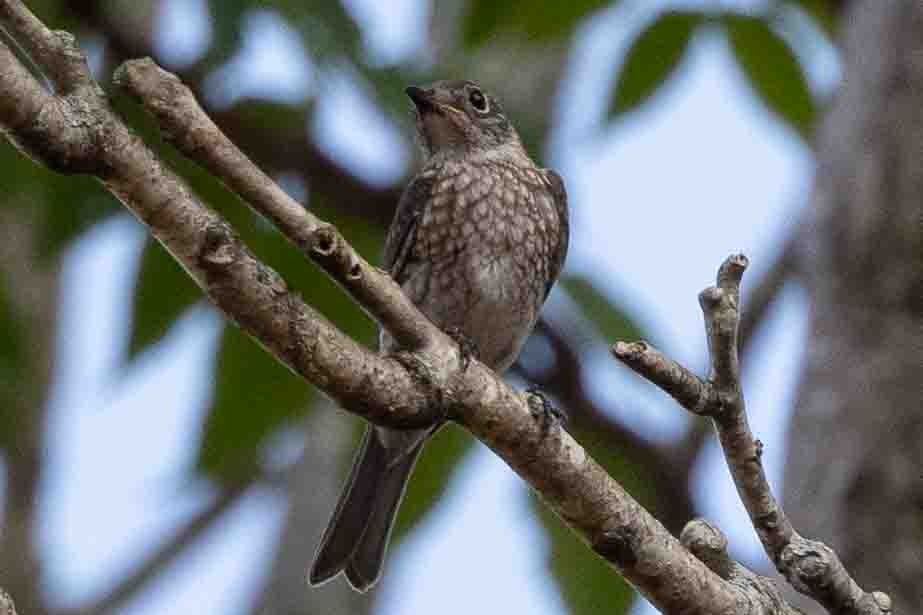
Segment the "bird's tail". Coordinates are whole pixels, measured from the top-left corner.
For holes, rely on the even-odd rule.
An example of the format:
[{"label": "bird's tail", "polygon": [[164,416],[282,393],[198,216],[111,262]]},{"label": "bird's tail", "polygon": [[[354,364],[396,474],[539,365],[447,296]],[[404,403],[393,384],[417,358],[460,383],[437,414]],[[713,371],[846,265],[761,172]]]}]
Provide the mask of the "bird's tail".
[{"label": "bird's tail", "polygon": [[309,575],[310,584],[315,585],[325,582],[344,570],[351,585],[359,591],[365,592],[374,585],[380,575],[387,545],[399,505],[413,467],[422,448],[422,442],[396,459],[392,451],[387,450],[375,432],[376,428],[369,426],[366,431],[345,488],[329,524],[323,535]]}]

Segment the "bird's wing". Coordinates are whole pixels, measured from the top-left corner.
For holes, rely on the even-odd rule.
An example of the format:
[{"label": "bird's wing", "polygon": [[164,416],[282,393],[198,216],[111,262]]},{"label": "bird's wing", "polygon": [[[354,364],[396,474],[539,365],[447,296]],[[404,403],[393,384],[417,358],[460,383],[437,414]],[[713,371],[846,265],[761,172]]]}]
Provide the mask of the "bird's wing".
[{"label": "bird's wing", "polygon": [[407,185],[400,199],[395,215],[388,232],[385,243],[381,266],[399,283],[403,282],[402,273],[415,239],[415,232],[430,194],[432,184],[432,180],[426,177],[417,176]]},{"label": "bird's wing", "polygon": [[546,284],[545,293],[546,298],[562,269],[565,261],[568,248],[569,236],[569,221],[567,197],[566,191],[562,177],[555,171],[551,169],[542,169],[543,174],[549,186],[559,221],[558,241],[551,265],[549,279]]}]

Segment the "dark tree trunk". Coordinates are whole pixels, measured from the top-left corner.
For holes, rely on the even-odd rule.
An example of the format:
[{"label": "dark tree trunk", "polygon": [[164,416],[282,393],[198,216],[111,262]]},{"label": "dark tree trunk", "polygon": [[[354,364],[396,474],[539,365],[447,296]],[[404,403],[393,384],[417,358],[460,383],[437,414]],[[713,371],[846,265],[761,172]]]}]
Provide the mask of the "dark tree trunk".
[{"label": "dark tree trunk", "polygon": [[800,244],[800,265],[812,303],[811,323],[801,387],[789,441],[789,461],[786,474],[787,507],[797,527],[832,544],[863,588],[887,591],[895,601],[894,613],[923,613],[923,215],[923,4],[918,0],[864,0],[851,3],[845,22],[843,86],[820,134],[818,175],[811,220]]}]

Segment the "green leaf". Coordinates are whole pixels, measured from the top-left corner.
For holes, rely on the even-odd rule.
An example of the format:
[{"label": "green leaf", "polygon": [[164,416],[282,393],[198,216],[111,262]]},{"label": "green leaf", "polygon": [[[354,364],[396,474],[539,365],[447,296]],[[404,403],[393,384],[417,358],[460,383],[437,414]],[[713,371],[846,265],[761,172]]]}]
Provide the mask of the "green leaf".
[{"label": "green leaf", "polygon": [[451,423],[444,427],[427,443],[415,468],[400,508],[392,539],[397,543],[419,524],[436,505],[465,458],[474,448],[475,440],[463,429]]},{"label": "green leaf", "polygon": [[813,19],[820,31],[831,37],[836,34],[837,18],[837,12],[831,0],[795,0],[788,4],[798,7]]},{"label": "green leaf", "polygon": [[238,48],[241,42],[244,15],[247,10],[253,8],[253,3],[248,0],[212,0],[209,5],[212,28],[212,41],[208,52],[207,62],[211,67],[228,60]]},{"label": "green leaf", "polygon": [[102,188],[98,182],[87,176],[57,174],[35,163],[4,139],[0,138],[0,183],[3,187],[4,197],[0,207],[17,207],[27,209],[27,214],[37,226],[37,254],[46,261],[59,255],[73,239],[96,223],[119,211],[115,200]]},{"label": "green leaf", "polygon": [[282,15],[301,33],[304,45],[313,60],[322,64],[330,60],[347,57],[357,63],[362,61],[361,31],[350,14],[346,11],[342,0],[314,0],[306,7],[304,1],[297,0],[277,3],[277,7]]},{"label": "green leaf", "polygon": [[93,226],[120,212],[116,200],[96,182],[87,177],[73,176],[57,176],[46,185],[49,195],[42,212],[44,218],[41,222],[39,238],[39,253],[44,258],[52,258],[57,256],[76,238]]},{"label": "green leaf", "polygon": [[752,87],[766,105],[806,139],[810,137],[816,114],[816,107],[806,77],[798,60],[790,47],[770,26],[764,19],[734,14],[726,14],[721,17],[734,55]]},{"label": "green leaf", "polygon": [[153,238],[148,237],[143,248],[133,298],[131,331],[129,336],[128,359],[132,359],[151,345],[160,341],[166,334],[177,318],[203,297],[202,292],[187,273],[163,247]]},{"label": "green leaf", "polygon": [[290,423],[307,412],[315,392],[311,386],[276,360],[258,344],[233,325],[229,324],[224,327],[217,354],[214,401],[205,423],[198,463],[199,468],[208,474],[224,478],[235,478],[252,471],[259,460],[260,448],[266,437],[279,427]]},{"label": "green leaf", "polygon": [[563,38],[570,35],[579,22],[593,12],[612,3],[605,0],[572,0],[565,2],[544,2],[538,10],[532,4],[523,1],[515,2],[498,2],[494,0],[472,0],[468,5],[468,11],[465,15],[462,26],[463,43],[470,48],[478,47],[503,31],[523,35],[532,41],[545,41]]},{"label": "green leaf", "polygon": [[702,13],[671,11],[662,14],[638,35],[629,49],[617,79],[612,103],[610,107],[610,117],[634,110],[651,97],[669,78],[675,71],[687,51],[693,34],[704,19]]},{"label": "green leaf", "polygon": [[608,299],[604,293],[585,277],[573,275],[568,275],[561,279],[560,284],[568,293],[581,309],[585,317],[594,324],[601,338],[608,343],[623,340],[638,340],[644,337],[639,327],[622,311]]}]

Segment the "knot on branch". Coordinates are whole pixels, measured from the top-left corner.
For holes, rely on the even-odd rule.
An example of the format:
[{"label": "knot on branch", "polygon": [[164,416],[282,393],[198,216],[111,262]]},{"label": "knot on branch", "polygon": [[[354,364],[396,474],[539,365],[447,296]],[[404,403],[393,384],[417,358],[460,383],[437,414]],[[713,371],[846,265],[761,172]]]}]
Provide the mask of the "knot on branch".
[{"label": "knot on branch", "polygon": [[833,580],[831,572],[833,553],[831,549],[822,543],[801,538],[794,540],[784,548],[780,555],[780,560],[782,571],[793,586],[801,591],[810,591],[816,588],[822,589],[831,584]]},{"label": "knot on branch", "polygon": [[681,543],[698,559],[714,572],[726,580],[731,578],[734,565],[727,550],[728,544],[727,538],[719,528],[704,519],[698,518],[687,523],[680,536]]},{"label": "knot on branch", "polygon": [[35,162],[46,166],[56,172],[67,175],[76,174],[103,174],[106,167],[100,154],[99,144],[104,122],[98,106],[97,94],[90,88],[82,88],[66,96],[50,98],[30,123],[9,134],[19,149]]},{"label": "knot on branch", "polygon": [[881,592],[864,592],[850,576],[834,551],[822,542],[806,539],[797,535],[782,551],[779,558],[780,570],[795,589],[815,596],[829,611],[863,615],[883,615],[891,612],[891,601],[889,596]]},{"label": "knot on branch", "polygon": [[892,611],[892,603],[889,595],[879,591],[873,591],[871,595],[872,600],[882,614],[890,614]]},{"label": "knot on branch", "polygon": [[749,265],[749,260],[745,255],[738,253],[729,256],[722,264],[719,269],[717,276],[718,287],[724,289],[733,289],[736,291],[739,287],[743,274]]},{"label": "knot on branch", "polygon": [[222,222],[215,222],[207,227],[198,257],[199,264],[208,272],[214,272],[223,268],[232,263],[236,259],[237,245],[236,239],[232,230],[228,225]]},{"label": "knot on branch", "polygon": [[593,550],[607,560],[623,568],[630,568],[636,565],[637,561],[638,544],[638,537],[630,527],[620,527],[604,532],[600,538],[594,542],[592,546]]},{"label": "knot on branch", "polygon": [[309,252],[316,262],[327,270],[342,276],[351,282],[358,282],[362,277],[362,268],[361,264],[336,228],[331,225],[323,224],[310,233],[304,241],[301,247]]},{"label": "knot on branch", "polygon": [[[39,22],[22,18],[16,25],[29,33],[25,48],[47,80],[44,85],[53,89],[53,95],[38,84],[22,66],[13,65],[5,76],[8,86],[20,95],[18,112],[6,113],[7,135],[23,153],[35,161],[63,174],[87,173],[101,175],[106,170],[100,146],[105,132],[105,121],[108,105],[102,89],[93,81],[86,60],[73,35],[62,31],[47,31]],[[10,57],[7,49],[4,62]]]}]

